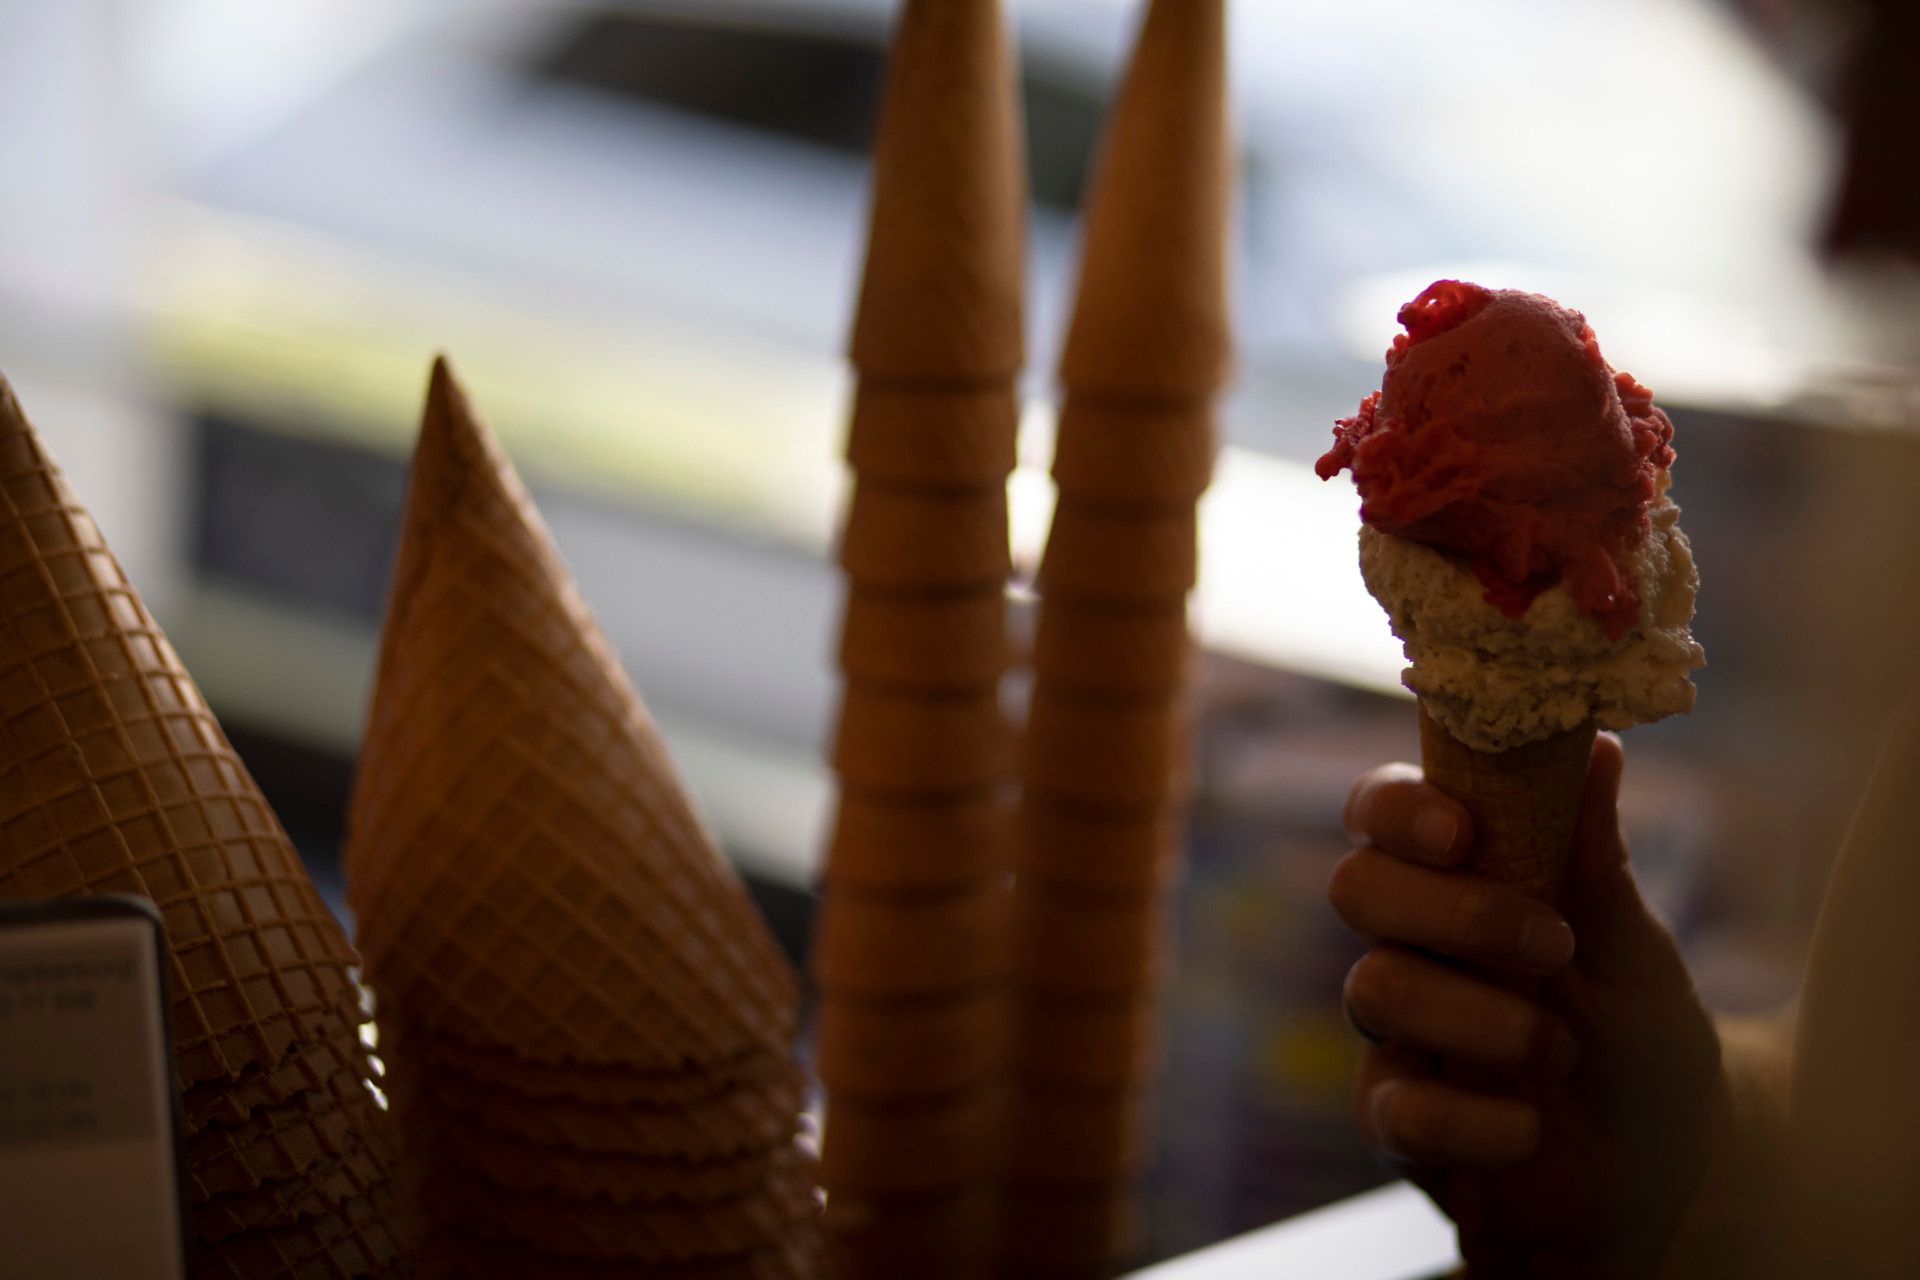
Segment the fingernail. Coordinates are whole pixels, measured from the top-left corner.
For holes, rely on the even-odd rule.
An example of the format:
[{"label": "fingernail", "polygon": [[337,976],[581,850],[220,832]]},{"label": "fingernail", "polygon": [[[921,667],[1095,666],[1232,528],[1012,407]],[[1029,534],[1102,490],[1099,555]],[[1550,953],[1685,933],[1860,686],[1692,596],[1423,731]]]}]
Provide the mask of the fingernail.
[{"label": "fingernail", "polygon": [[1544,916],[1530,916],[1523,925],[1517,948],[1519,961],[1529,968],[1544,972],[1556,971],[1569,962],[1574,954],[1575,942],[1571,928],[1562,920]]},{"label": "fingernail", "polygon": [[1424,851],[1436,855],[1444,855],[1450,851],[1459,829],[1457,817],[1443,805],[1430,804],[1417,811],[1411,823],[1411,835]]},{"label": "fingernail", "polygon": [[1375,1142],[1382,1150],[1398,1153],[1392,1141],[1386,1124],[1399,1087],[1398,1082],[1388,1081],[1375,1086],[1369,1101],[1369,1114]]}]

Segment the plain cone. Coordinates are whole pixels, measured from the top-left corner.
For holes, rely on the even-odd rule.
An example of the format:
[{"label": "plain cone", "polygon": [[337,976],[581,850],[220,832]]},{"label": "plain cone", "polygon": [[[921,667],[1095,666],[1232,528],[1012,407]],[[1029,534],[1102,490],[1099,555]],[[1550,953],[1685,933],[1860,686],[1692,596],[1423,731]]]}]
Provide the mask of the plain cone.
[{"label": "plain cone", "polygon": [[162,910],[173,960],[172,985],[176,1075],[182,1090],[275,1066],[296,1045],[320,1036],[353,1035],[359,996],[347,972],[355,957],[294,850],[200,693],[4,384],[0,382],[0,703],[0,897],[46,897],[121,892],[150,897]]},{"label": "plain cone", "polygon": [[797,983],[739,882],[693,813],[648,715],[576,591],[517,475],[471,411],[443,361],[436,363],[412,475],[374,699],[349,819],[346,864],[370,980],[397,1015],[535,1060],[670,1070],[756,1050],[785,1055],[795,1026]]},{"label": "plain cone", "polygon": [[1473,820],[1474,846],[1468,868],[1518,888],[1540,901],[1558,904],[1596,731],[1590,723],[1502,753],[1481,753],[1459,742],[1428,716],[1423,703],[1418,713],[1423,766],[1426,779],[1464,805]]},{"label": "plain cone", "polygon": [[1224,381],[1231,358],[1225,258],[1233,168],[1226,124],[1225,0],[1153,0],[1118,98],[1111,112],[1086,207],[1079,287],[1060,372],[1070,392],[1106,400],[1190,400],[1204,398]]},{"label": "plain cone", "polygon": [[873,149],[872,201],[867,256],[851,342],[852,361],[864,377],[886,383],[957,385],[1002,381],[1013,376],[1023,359],[1024,164],[1012,57],[997,0],[906,0],[895,30]]}]

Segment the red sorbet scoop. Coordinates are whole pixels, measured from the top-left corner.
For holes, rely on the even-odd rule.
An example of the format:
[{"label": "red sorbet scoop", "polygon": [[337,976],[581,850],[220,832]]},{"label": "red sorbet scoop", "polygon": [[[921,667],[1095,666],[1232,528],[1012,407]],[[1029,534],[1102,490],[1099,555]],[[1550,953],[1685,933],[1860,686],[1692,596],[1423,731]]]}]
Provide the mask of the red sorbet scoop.
[{"label": "red sorbet scoop", "polygon": [[1647,509],[1657,493],[1657,473],[1673,463],[1672,424],[1644,386],[1608,367],[1582,315],[1540,295],[1443,279],[1401,309],[1397,318],[1406,329],[1388,350],[1382,387],[1335,427],[1335,444],[1315,465],[1323,480],[1351,467],[1367,524],[1465,559],[1486,588],[1485,600],[1509,616],[1520,617],[1539,593],[1563,581],[1579,607],[1615,639],[1637,621],[1639,588],[1625,567],[1627,555],[1649,532]]}]

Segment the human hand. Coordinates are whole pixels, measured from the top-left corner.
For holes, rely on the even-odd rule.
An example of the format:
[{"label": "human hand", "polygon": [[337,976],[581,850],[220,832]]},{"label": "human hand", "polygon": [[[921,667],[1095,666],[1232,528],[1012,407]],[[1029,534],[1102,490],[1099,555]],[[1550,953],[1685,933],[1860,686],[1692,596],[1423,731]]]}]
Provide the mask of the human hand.
[{"label": "human hand", "polygon": [[1642,1275],[1656,1263],[1687,1199],[1697,1187],[1722,1100],[1718,1040],[1671,935],[1646,907],[1631,873],[1615,810],[1624,754],[1616,737],[1597,737],[1569,862],[1564,916],[1502,884],[1457,870],[1473,845],[1470,816],[1407,765],[1384,765],[1355,782],[1344,821],[1357,846],[1334,870],[1329,896],[1341,919],[1373,945],[1348,974],[1345,997],[1350,1019],[1369,1041],[1352,1091],[1355,1121],[1368,1145],[1396,1163],[1455,1221],[1471,1277],[1618,1277]]}]

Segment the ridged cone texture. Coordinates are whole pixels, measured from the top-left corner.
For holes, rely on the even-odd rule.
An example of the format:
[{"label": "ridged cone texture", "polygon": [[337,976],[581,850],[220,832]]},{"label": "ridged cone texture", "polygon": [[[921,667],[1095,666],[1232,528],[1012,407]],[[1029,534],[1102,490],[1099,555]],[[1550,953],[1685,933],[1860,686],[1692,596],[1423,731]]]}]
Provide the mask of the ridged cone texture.
[{"label": "ridged cone texture", "polygon": [[348,823],[349,892],[372,985],[414,1019],[544,1060],[667,1069],[755,1050],[783,1053],[794,1026],[797,985],[739,881],[691,810],[651,720],[579,596],[523,486],[442,362],[436,363],[413,469],[373,703]]},{"label": "ridged cone texture", "polygon": [[1418,712],[1423,770],[1428,781],[1463,804],[1473,820],[1474,842],[1468,869],[1515,887],[1541,902],[1559,904],[1596,730],[1589,724],[1500,753],[1479,752],[1457,741],[1427,714],[1423,704]]},{"label": "ridged cone texture", "polygon": [[154,900],[163,917],[170,952],[174,1073],[184,1104],[185,1195],[198,1275],[245,1274],[386,1274],[411,1248],[411,1219],[392,1196],[398,1160],[389,1125],[368,1087],[372,1069],[360,1045],[361,1004],[350,970],[356,958],[287,837],[192,680],[4,382],[0,384],[0,706],[0,897],[40,898],[127,892]]},{"label": "ridged cone texture", "polygon": [[1109,119],[1086,199],[1078,290],[1059,369],[1065,392],[1052,468],[1059,495],[1038,576],[1040,599],[1015,851],[1012,1074],[1000,1254],[1004,1275],[1097,1276],[1112,1274],[1138,1245],[1137,1181],[1151,1147],[1150,1100],[1159,1057],[1158,1001],[1170,966],[1165,917],[1180,865],[1178,839],[1189,781],[1185,598],[1198,573],[1196,505],[1211,477],[1215,440],[1212,398],[1231,366],[1226,270],[1232,159],[1226,125],[1225,0],[1152,0]]},{"label": "ridged cone texture", "polygon": [[1012,56],[998,0],[905,0],[894,32],[873,147],[872,199],[866,263],[851,344],[852,360],[863,376],[887,383],[966,385],[1011,378],[1023,359],[1024,160]]},{"label": "ridged cone texture", "polygon": [[1227,128],[1225,0],[1152,0],[1103,138],[1086,202],[1079,287],[1060,372],[1069,393],[1107,400],[1184,400],[1204,398],[1224,381],[1232,358],[1226,283],[1226,249],[1233,164]]},{"label": "ridged cone texture", "polygon": [[804,1085],[790,1052],[799,998],[795,979],[742,885],[696,817],[648,714],[586,608],[521,482],[442,360],[435,363],[412,472],[368,729],[350,813],[346,863],[388,1068],[388,1091],[413,1159],[409,1190],[434,1224],[429,1275],[558,1274],[616,1267],[658,1276],[801,1275],[813,1249],[812,1159],[796,1143]]}]

